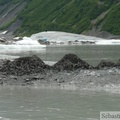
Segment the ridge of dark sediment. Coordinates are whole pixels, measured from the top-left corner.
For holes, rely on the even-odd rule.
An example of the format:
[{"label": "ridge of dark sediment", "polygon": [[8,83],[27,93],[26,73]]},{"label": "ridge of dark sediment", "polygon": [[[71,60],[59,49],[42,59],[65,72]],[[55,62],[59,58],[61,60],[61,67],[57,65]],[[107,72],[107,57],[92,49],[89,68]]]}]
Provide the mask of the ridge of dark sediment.
[{"label": "ridge of dark sediment", "polygon": [[101,60],[99,64],[94,68],[96,69],[100,69],[107,68],[111,68],[115,67],[115,63],[111,61],[109,61]]},{"label": "ridge of dark sediment", "polygon": [[17,85],[24,85],[39,84],[56,84],[58,85],[67,83],[72,84],[72,82],[78,84],[78,86],[84,85],[88,85],[92,83],[102,85],[108,84],[112,82],[114,84],[119,84],[120,66],[120,60],[116,63],[114,63],[110,61],[103,61],[103,60],[95,67],[94,67],[90,65],[86,62],[85,61],[80,59],[77,55],[73,54],[69,53],[71,54],[66,54],[62,59],[52,66],[50,66],[44,63],[40,58],[35,55],[34,55],[30,57],[22,57],[15,59],[12,61],[8,60],[4,60],[3,65],[1,62],[0,67],[0,85],[5,84],[12,85],[10,84]]},{"label": "ridge of dark sediment", "polygon": [[120,68],[120,58],[117,63],[116,62],[115,67]]},{"label": "ridge of dark sediment", "polygon": [[31,56],[33,57],[23,57],[15,59],[12,61],[8,61],[10,60],[5,61],[1,68],[1,71],[6,73],[7,74],[20,75],[29,74],[41,72],[44,73],[45,71],[45,69],[49,69],[50,67],[43,62],[40,58],[35,55]]},{"label": "ridge of dark sediment", "polygon": [[90,65],[86,62],[80,59],[77,55],[73,54],[66,54],[62,59],[55,64],[54,63],[53,68],[61,71],[62,70],[69,70],[84,69],[93,69],[93,66]]},{"label": "ridge of dark sediment", "polygon": [[4,61],[3,64],[0,65],[0,72],[2,72],[9,75],[21,75],[37,73],[45,73],[49,70],[56,71],[69,71],[82,70],[97,69],[101,70],[99,69],[110,68],[114,68],[112,67],[120,68],[120,60],[116,63],[110,62],[112,61],[107,61],[103,60],[95,67],[94,67],[78,57],[77,55],[73,54],[69,53],[71,54],[67,54],[60,60],[52,66],[50,66],[44,63],[40,58],[35,55],[34,55],[30,57],[22,57],[12,60],[14,61],[6,60]]}]

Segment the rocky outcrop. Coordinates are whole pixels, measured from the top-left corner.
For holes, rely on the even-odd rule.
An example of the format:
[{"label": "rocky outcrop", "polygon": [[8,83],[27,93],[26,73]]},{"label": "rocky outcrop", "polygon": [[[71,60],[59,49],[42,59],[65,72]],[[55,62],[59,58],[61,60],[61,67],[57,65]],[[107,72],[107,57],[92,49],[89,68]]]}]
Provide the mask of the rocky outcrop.
[{"label": "rocky outcrop", "polygon": [[6,73],[7,74],[20,75],[28,74],[39,73],[37,72],[45,73],[43,72],[47,69],[50,69],[50,67],[43,62],[40,58],[35,55],[31,56],[33,57],[24,57],[18,58],[13,61],[11,61],[7,60],[3,65],[1,69],[1,71]]},{"label": "rocky outcrop", "polygon": [[114,63],[110,61],[107,61],[103,60],[94,68],[98,69],[109,68],[115,67],[115,63]]},{"label": "rocky outcrop", "polygon": [[79,58],[79,57],[74,54],[66,54],[63,58],[54,65],[53,64],[53,68],[61,71],[62,70],[69,70],[84,69],[92,69],[93,67],[84,61]]}]

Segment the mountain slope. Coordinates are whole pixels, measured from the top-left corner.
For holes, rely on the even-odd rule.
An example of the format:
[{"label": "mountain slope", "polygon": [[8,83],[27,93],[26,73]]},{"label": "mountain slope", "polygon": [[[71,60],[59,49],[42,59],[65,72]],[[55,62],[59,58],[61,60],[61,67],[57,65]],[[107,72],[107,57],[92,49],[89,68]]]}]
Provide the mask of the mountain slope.
[{"label": "mountain slope", "polygon": [[114,34],[120,35],[120,4],[117,4],[117,5],[113,7],[106,17],[106,20],[105,18],[104,23],[102,29],[103,30],[110,32]]},{"label": "mountain slope", "polygon": [[21,21],[18,19],[17,18],[19,13],[26,7],[27,3],[27,1],[25,0],[3,0],[5,1],[1,0],[0,1],[0,29],[2,30],[6,30],[7,28],[7,30],[12,32],[13,33],[12,31],[16,31],[18,27],[20,27],[22,22],[23,21]]},{"label": "mountain slope", "polygon": [[[115,35],[120,35],[120,0],[43,0],[12,0],[11,4],[13,5],[17,5],[17,4],[21,5],[26,2],[25,7],[23,7],[18,13],[14,14],[17,16],[13,17],[12,17],[11,21],[7,21],[1,26],[0,27],[3,29],[10,28],[9,26],[13,23],[17,21],[21,21],[21,25],[19,29],[15,29],[15,34],[24,35],[29,35],[42,31],[62,31],[76,33],[80,34],[81,33],[87,34],[89,35],[94,28],[97,32],[105,31]],[[11,1],[9,0],[4,0],[5,1],[2,4],[6,5]],[[1,2],[2,0],[0,0],[0,5],[2,3]],[[2,14],[0,14],[2,16],[3,12]]]}]

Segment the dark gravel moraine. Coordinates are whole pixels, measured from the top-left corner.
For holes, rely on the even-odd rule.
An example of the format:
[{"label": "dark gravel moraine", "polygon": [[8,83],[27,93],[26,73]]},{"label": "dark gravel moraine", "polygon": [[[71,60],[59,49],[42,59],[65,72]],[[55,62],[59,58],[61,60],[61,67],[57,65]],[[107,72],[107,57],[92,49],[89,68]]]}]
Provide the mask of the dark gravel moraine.
[{"label": "dark gravel moraine", "polygon": [[51,85],[55,85],[59,86],[67,84],[77,86],[81,86],[88,87],[92,85],[98,85],[103,86],[107,84],[116,84],[116,85],[120,84],[120,59],[116,64],[109,61],[101,61],[96,68],[90,65],[84,61],[74,54],[66,54],[62,59],[52,66],[46,65],[40,58],[35,55],[34,55],[30,57],[23,57],[15,59],[12,61],[8,60],[4,60],[0,61],[0,84],[3,85],[7,84],[8,85],[31,85],[35,84],[40,85],[44,84],[43,85],[47,84],[48,86]]},{"label": "dark gravel moraine", "polygon": [[73,54],[66,54],[63,58],[54,65],[53,64],[53,68],[59,70],[59,71],[68,70],[85,69],[93,69],[93,66],[90,65],[84,61],[80,59],[77,55]]},{"label": "dark gravel moraine", "polygon": [[14,61],[7,60],[5,61],[1,68],[1,72],[3,72],[9,75],[17,75],[17,76],[29,74],[38,73],[44,73],[46,69],[50,69],[50,66],[46,65],[40,58],[35,55],[31,56],[33,57],[23,57],[12,60]]}]

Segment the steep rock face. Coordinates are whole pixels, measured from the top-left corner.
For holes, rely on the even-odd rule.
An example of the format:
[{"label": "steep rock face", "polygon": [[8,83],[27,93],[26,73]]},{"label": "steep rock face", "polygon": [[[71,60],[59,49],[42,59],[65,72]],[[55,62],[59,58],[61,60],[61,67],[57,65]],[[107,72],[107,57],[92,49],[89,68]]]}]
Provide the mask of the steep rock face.
[{"label": "steep rock face", "polygon": [[24,57],[18,58],[13,61],[9,61],[9,60],[4,63],[1,69],[1,71],[7,73],[7,74],[20,75],[28,74],[37,73],[39,72],[44,73],[45,68],[46,69],[47,69],[51,68],[47,65],[39,58],[35,55],[31,57]]},{"label": "steep rock face", "polygon": [[[16,0],[4,0],[6,1],[1,0],[0,3],[0,29],[2,30],[6,30],[12,34],[21,26],[22,22],[21,23],[19,19],[18,21],[18,16],[21,11],[23,11],[27,4],[27,2],[28,1],[24,0],[19,1],[21,0],[14,1]],[[19,24],[18,22],[19,20]],[[15,24],[16,23],[18,24]]]},{"label": "steep rock face", "polygon": [[77,56],[74,54],[66,54],[63,58],[54,65],[53,68],[59,70],[69,70],[84,69],[92,69],[93,67],[89,65],[89,64],[82,60]]},{"label": "steep rock face", "polygon": [[[23,2],[24,3],[9,4],[11,5],[7,4],[7,7],[8,5],[7,9],[5,8],[1,11],[3,11],[0,15],[1,19],[0,20],[1,25],[0,23],[0,27],[4,26],[6,23],[11,21],[11,23],[13,19],[14,20],[16,16],[17,18],[18,13],[20,13],[24,8],[26,4],[26,2]],[[6,6],[6,5],[5,4],[5,6]]]}]

